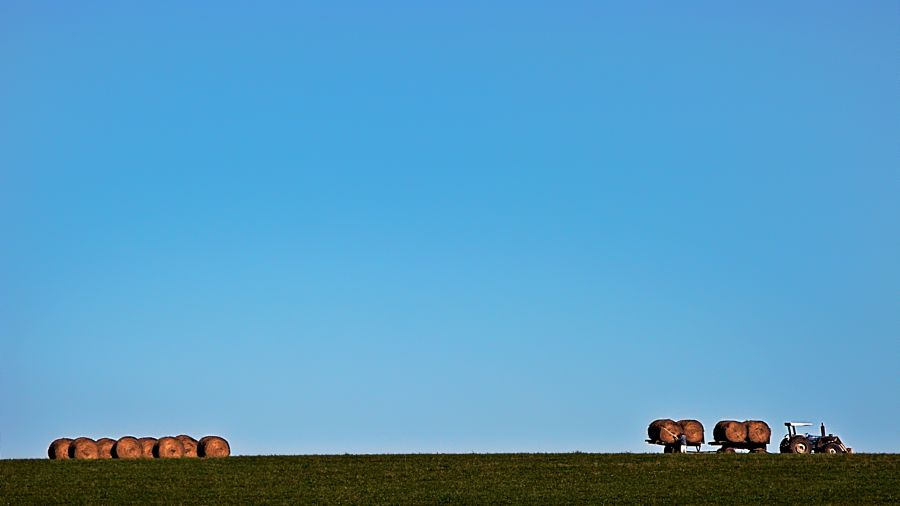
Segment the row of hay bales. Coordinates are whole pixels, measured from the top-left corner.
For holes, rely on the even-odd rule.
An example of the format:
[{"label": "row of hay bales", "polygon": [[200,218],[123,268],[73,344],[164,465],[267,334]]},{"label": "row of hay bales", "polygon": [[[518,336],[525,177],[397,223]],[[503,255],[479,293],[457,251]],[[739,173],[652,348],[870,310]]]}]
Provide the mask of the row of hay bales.
[{"label": "row of hay bales", "polygon": [[713,432],[714,440],[718,442],[738,443],[769,444],[771,437],[771,430],[766,422],[758,420],[747,420],[742,422],[733,420],[724,420],[717,423]]},{"label": "row of hay bales", "polygon": [[59,460],[66,459],[122,459],[187,458],[205,457],[214,458],[228,457],[230,453],[230,445],[224,438],[217,436],[206,436],[198,440],[186,435],[155,438],[151,437],[136,438],[131,436],[125,436],[118,439],[102,438],[95,440],[85,437],[71,438],[60,438],[53,441],[48,448],[49,459]]},{"label": "row of hay bales", "polygon": [[[737,421],[731,420],[722,420],[715,425],[713,433],[714,441],[726,443],[770,444],[771,430],[766,422],[758,420]],[[689,445],[698,445],[704,443],[704,427],[699,421],[690,419],[677,421],[670,419],[660,419],[652,421],[648,428],[648,435],[650,440],[667,444],[674,444],[683,433]]]},{"label": "row of hay bales", "polygon": [[699,421],[691,419],[686,419],[677,421],[670,419],[660,419],[652,421],[648,428],[648,436],[650,440],[670,444],[674,444],[682,434],[685,436],[686,440],[689,445],[699,445],[704,443],[704,427]]}]

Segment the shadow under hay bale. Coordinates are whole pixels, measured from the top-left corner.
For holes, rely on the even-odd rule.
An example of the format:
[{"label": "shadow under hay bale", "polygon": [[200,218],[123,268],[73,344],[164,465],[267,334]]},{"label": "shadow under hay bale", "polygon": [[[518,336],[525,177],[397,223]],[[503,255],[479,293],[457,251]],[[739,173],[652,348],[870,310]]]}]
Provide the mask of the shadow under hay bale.
[{"label": "shadow under hay bale", "polygon": [[51,443],[48,449],[48,455],[50,459],[59,460],[69,459],[69,448],[72,442],[72,440],[68,438],[58,438]]},{"label": "shadow under hay bale", "polygon": [[230,456],[230,445],[225,439],[217,436],[207,436],[200,439],[198,453],[200,457],[213,458],[222,458]]},{"label": "shadow under hay bale", "polygon": [[689,445],[699,445],[704,443],[704,427],[699,421],[690,419],[677,421]]},{"label": "shadow under hay bale", "polygon": [[771,435],[771,430],[766,422],[758,420],[749,420],[743,423],[745,424],[747,435],[747,441],[754,443],[766,444],[770,443]]},{"label": "shadow under hay bale", "polygon": [[184,452],[183,457],[188,458],[194,458],[198,457],[198,441],[190,436],[182,434],[175,437],[182,443]]},{"label": "shadow under hay bale", "polygon": [[719,422],[718,422],[714,428],[714,439],[717,441],[739,443],[745,442],[747,435],[747,429],[744,423],[731,420],[724,420]]},{"label": "shadow under hay bale", "polygon": [[116,440],[109,438],[101,438],[96,441],[98,452],[99,458],[104,459],[109,459],[113,458],[112,453],[112,449],[116,442]]},{"label": "shadow under hay bale", "polygon": [[660,419],[652,421],[648,428],[648,436],[650,440],[663,442],[664,443],[675,443],[678,438],[682,433],[682,428],[678,423],[670,419]]},{"label": "shadow under hay bale", "polygon": [[157,439],[152,437],[143,437],[138,439],[139,444],[140,442],[142,453],[142,458],[146,458],[150,459],[154,458],[154,448],[157,442]]},{"label": "shadow under hay bale", "polygon": [[99,453],[97,443],[92,439],[85,437],[79,437],[72,441],[69,447],[69,457],[75,459],[95,459],[99,458]]},{"label": "shadow under hay bale", "polygon": [[181,458],[185,452],[181,441],[174,437],[163,437],[159,439],[154,447],[153,452],[154,457],[159,458]]},{"label": "shadow under hay bale", "polygon": [[136,438],[129,436],[125,436],[116,441],[116,442],[112,449],[112,454],[113,458],[122,459],[138,459],[142,457],[143,452],[141,444]]}]

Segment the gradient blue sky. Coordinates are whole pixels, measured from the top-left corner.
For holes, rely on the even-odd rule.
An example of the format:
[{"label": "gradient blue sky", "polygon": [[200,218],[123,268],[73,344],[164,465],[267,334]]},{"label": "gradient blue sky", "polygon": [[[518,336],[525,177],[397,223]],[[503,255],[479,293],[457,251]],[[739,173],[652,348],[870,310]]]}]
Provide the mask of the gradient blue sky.
[{"label": "gradient blue sky", "polygon": [[53,437],[220,433],[239,454],[377,452],[660,451],[643,443],[647,423],[657,417],[698,418],[709,428],[719,419],[762,418],[780,435],[786,419],[825,421],[859,451],[899,451],[900,441],[881,437],[900,417],[900,197],[897,53],[900,18],[896,1],[724,2],[215,2],[5,2],[0,12],[0,457],[41,457]]}]

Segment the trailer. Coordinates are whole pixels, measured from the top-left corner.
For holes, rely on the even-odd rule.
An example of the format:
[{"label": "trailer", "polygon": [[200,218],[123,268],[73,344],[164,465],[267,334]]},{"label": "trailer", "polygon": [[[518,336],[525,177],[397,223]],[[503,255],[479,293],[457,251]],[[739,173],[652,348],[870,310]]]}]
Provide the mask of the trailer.
[{"label": "trailer", "polygon": [[663,453],[674,453],[687,452],[688,448],[694,448],[698,454],[705,439],[703,426],[699,421],[691,419],[685,419],[677,421],[668,418],[655,420],[648,426],[646,443],[665,447]]},{"label": "trailer", "polygon": [[[677,453],[677,449],[678,443],[669,443],[659,440],[646,439],[645,441],[650,444],[660,445],[664,447],[663,453]],[[703,444],[702,442],[697,444],[688,443],[685,448],[693,448],[695,453],[701,453],[701,445]]]},{"label": "trailer", "polygon": [[736,453],[737,449],[747,450],[751,453],[767,453],[767,443],[738,442],[720,441],[712,441],[707,443],[707,444],[720,447],[715,453]]}]

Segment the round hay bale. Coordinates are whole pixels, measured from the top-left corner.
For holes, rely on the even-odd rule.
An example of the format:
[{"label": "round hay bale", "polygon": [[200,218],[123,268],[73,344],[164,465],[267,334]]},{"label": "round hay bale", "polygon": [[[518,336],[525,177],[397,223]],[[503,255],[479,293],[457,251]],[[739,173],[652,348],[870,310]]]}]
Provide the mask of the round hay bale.
[{"label": "round hay bale", "polygon": [[69,448],[72,442],[72,440],[68,438],[58,438],[51,443],[48,449],[48,455],[50,459],[58,460],[69,459]]},{"label": "round hay bale", "polygon": [[116,441],[116,442],[112,449],[112,454],[113,458],[122,459],[138,459],[142,457],[143,452],[141,444],[136,438],[129,436],[125,436]]},{"label": "round hay bale", "polygon": [[99,452],[98,447],[95,441],[86,437],[79,437],[72,441],[69,447],[69,457],[75,459],[95,459],[99,458]]},{"label": "round hay bale", "polygon": [[749,420],[744,422],[747,434],[747,439],[749,442],[761,444],[770,444],[771,430],[766,422],[759,420]]},{"label": "round hay bale", "polygon": [[714,437],[715,441],[724,442],[742,443],[746,441],[747,433],[745,424],[741,422],[730,420],[725,420],[718,422],[714,428]]},{"label": "round hay bale", "polygon": [[152,437],[143,437],[138,439],[139,444],[140,442],[142,453],[142,458],[154,458],[154,448],[157,442],[157,439]]},{"label": "round hay bale", "polygon": [[207,436],[200,439],[198,455],[202,457],[213,458],[222,458],[230,456],[230,445],[225,439],[217,436]]},{"label": "round hay bale", "polygon": [[163,437],[159,439],[154,447],[153,453],[156,458],[181,458],[185,452],[181,441],[174,437]]},{"label": "round hay bale", "polygon": [[675,443],[682,432],[681,426],[673,420],[669,419],[660,419],[652,421],[648,428],[648,433],[649,439],[656,441],[660,441],[664,443]]},{"label": "round hay bale", "polygon": [[689,419],[677,421],[682,430],[682,432],[685,436],[688,444],[693,445],[699,445],[704,443],[704,428],[700,421]]},{"label": "round hay bale", "polygon": [[189,458],[194,458],[198,457],[198,441],[191,437],[187,435],[182,434],[175,437],[183,444],[184,453],[182,457]]},{"label": "round hay bale", "polygon": [[104,459],[112,459],[112,449],[116,442],[116,440],[109,438],[99,438],[96,442],[98,450],[99,458]]}]

